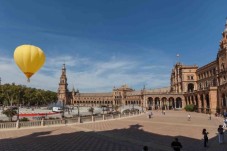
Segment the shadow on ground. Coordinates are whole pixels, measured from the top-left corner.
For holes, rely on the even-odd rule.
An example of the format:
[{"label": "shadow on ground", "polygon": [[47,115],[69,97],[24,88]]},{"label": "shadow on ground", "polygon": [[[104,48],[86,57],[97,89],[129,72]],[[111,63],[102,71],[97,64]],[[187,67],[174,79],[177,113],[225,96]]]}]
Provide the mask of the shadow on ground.
[{"label": "shadow on ground", "polygon": [[[149,151],[171,151],[170,145],[174,138],[174,137],[166,135],[160,135],[144,131],[142,126],[138,124],[135,124],[126,129],[117,129],[106,131],[97,132],[93,131],[89,131],[87,132],[83,131],[79,131],[70,133],[66,133],[58,135],[54,135],[53,131],[63,130],[67,127],[59,127],[55,128],[51,131],[45,131],[33,133],[33,134],[17,138],[4,139],[0,139],[0,150],[3,151],[141,151],[144,145],[148,145]],[[201,140],[180,136],[178,136],[179,140],[183,146],[183,151],[201,151],[205,150],[218,151],[227,151],[227,144],[223,144],[221,145],[217,144],[217,137],[211,138],[209,141],[209,147],[204,149],[203,144],[203,140]],[[77,130],[76,126],[69,126],[73,129]]]}]

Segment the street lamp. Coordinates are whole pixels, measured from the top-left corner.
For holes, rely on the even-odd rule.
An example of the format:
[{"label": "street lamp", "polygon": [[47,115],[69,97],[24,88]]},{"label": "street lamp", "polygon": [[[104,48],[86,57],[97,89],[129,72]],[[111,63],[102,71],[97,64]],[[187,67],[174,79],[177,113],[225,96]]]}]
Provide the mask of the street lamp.
[{"label": "street lamp", "polygon": [[63,111],[62,118],[64,118],[64,114],[65,106],[64,98],[63,101]]},{"label": "street lamp", "polygon": [[17,110],[18,108],[17,112],[18,112],[17,116],[17,120],[19,120],[19,105],[21,97],[21,90],[19,90],[19,96],[17,106]]},{"label": "street lamp", "polygon": [[134,107],[135,101],[133,101],[133,107],[132,108],[134,114]]},{"label": "street lamp", "polygon": [[102,106],[103,116],[104,114],[104,106]]},{"label": "street lamp", "polygon": [[79,95],[77,104],[78,114],[78,118],[80,116],[79,107],[80,93]]}]

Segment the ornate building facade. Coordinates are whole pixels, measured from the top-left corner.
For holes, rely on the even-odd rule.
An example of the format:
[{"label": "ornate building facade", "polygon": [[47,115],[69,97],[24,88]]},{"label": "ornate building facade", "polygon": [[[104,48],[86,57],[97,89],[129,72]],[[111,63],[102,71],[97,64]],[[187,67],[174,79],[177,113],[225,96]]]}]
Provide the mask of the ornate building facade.
[{"label": "ornate building facade", "polygon": [[225,28],[222,34],[222,38],[220,42],[219,49],[217,53],[217,56],[215,60],[199,68],[196,65],[192,66],[187,66],[177,63],[172,71],[171,78],[171,92],[179,93],[179,92],[183,93],[185,104],[194,104],[197,108],[199,112],[209,113],[209,112],[213,113],[218,112],[222,113],[227,110],[227,83],[226,79],[227,75],[227,19],[226,21]]},{"label": "ornate building facade", "polygon": [[113,87],[112,92],[96,93],[82,93],[78,90],[72,89],[72,91],[69,91],[67,87],[68,86],[66,74],[66,69],[65,64],[63,64],[61,77],[60,78],[59,86],[58,91],[58,99],[66,104],[72,105],[89,106],[110,106],[133,105],[138,105],[148,109],[158,109],[163,108],[168,109],[177,108],[181,109],[184,105],[184,101],[183,93],[179,93],[171,92],[170,94],[170,89],[169,87],[165,88],[150,90],[148,90],[144,88],[141,90],[137,90],[137,91],[131,88],[126,85],[122,85],[121,87],[117,88]]},{"label": "ornate building facade", "polygon": [[100,93],[82,93],[77,90],[76,92],[74,88],[70,92],[67,87],[66,67],[63,64],[58,91],[58,99],[62,101],[67,104],[76,105],[95,106],[99,106],[103,105],[108,106],[119,105],[126,105],[135,104],[143,107],[147,109],[181,109],[185,107],[185,105],[192,104],[196,106],[198,112],[211,113],[221,112],[227,110],[227,19],[226,21],[225,28],[222,34],[222,39],[220,43],[220,48],[217,53],[217,59],[199,68],[197,65],[188,66],[178,62],[172,70],[170,81],[170,87],[158,89],[150,90],[144,88],[141,90],[135,90],[130,88],[126,85],[122,85],[121,87],[117,88],[113,87],[112,92]]}]

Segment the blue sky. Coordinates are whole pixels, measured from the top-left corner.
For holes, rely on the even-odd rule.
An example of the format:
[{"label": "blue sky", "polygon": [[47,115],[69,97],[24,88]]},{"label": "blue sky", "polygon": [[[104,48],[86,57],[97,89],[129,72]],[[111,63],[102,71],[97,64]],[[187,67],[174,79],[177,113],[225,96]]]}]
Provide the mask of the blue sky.
[{"label": "blue sky", "polygon": [[[183,64],[190,65],[196,64],[202,66],[214,60],[216,56],[221,38],[221,34],[224,29],[225,21],[227,14],[227,0],[146,0],[142,1],[134,0],[114,0],[110,1],[106,0],[86,0],[82,1],[66,0],[38,0],[34,1],[28,0],[0,0],[0,76],[3,83],[10,83],[23,84],[27,86],[50,90],[57,91],[62,64],[66,63],[69,88],[70,91],[73,86],[83,92],[110,92],[114,86],[118,87],[124,84],[128,84],[132,88],[140,90],[145,84],[147,88],[157,88],[169,86],[170,82],[170,73],[173,66],[177,62],[176,54],[180,54],[180,60]],[[39,47],[46,53],[46,62],[42,69],[33,76],[28,84],[25,77],[17,67],[13,60],[13,53],[16,47],[23,44],[31,44]]]}]

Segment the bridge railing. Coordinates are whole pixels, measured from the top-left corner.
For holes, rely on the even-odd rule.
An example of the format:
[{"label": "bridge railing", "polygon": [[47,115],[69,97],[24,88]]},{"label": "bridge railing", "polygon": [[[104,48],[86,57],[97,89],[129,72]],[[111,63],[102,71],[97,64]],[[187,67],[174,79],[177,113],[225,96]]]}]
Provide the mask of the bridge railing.
[{"label": "bridge railing", "polygon": [[42,127],[54,125],[59,125],[76,124],[92,122],[104,121],[109,120],[116,119],[125,118],[133,116],[136,116],[142,113],[140,112],[136,112],[134,113],[114,114],[108,114],[92,116],[80,117],[66,119],[62,119],[44,120],[45,119],[39,120],[30,121],[16,122],[8,122],[0,123],[0,129],[7,129],[33,127]]}]

